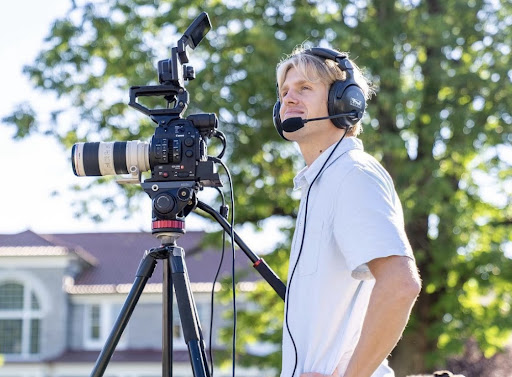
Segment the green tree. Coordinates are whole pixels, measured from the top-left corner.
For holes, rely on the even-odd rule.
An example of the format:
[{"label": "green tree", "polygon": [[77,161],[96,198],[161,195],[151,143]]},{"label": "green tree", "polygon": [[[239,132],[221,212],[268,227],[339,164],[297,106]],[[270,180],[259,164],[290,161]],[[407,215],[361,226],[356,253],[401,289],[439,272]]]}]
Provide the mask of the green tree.
[{"label": "green tree", "polygon": [[[511,161],[504,156],[512,141],[511,39],[512,7],[510,2],[471,0],[328,1],[280,0],[205,1],[189,0],[114,0],[74,5],[65,18],[56,20],[35,63],[24,68],[36,87],[54,93],[72,105],[73,110],[56,109],[52,116],[59,126],[50,132],[67,147],[80,140],[113,140],[146,139],[155,131],[152,123],[125,105],[129,85],[156,84],[156,61],[168,57],[169,48],[199,11],[208,11],[214,28],[191,57],[201,72],[187,87],[191,95],[191,112],[217,112],[229,143],[228,164],[232,172],[236,191],[236,222],[260,225],[271,216],[295,219],[298,199],[291,192],[293,172],[302,163],[294,147],[277,137],[270,118],[275,98],[274,65],[300,43],[329,45],[349,52],[377,85],[379,94],[369,104],[363,137],[367,151],[379,158],[393,176],[405,209],[406,227],[425,284],[403,339],[393,354],[392,363],[399,375],[444,365],[447,358],[461,353],[467,340],[473,337],[487,357],[500,350],[509,338],[512,327],[510,308],[512,285],[512,263],[506,253],[512,243]],[[251,296],[262,306],[260,311],[240,313],[239,344],[252,339],[279,342],[282,307],[273,293],[262,287]],[[44,129],[29,106],[24,104],[5,120],[16,125],[18,138]],[[286,276],[286,242],[269,258],[282,277]],[[258,361],[259,365],[279,366],[278,353]],[[124,187],[127,199],[139,196],[141,191],[135,186]],[[490,197],[482,183],[493,182],[494,196]],[[74,114],[66,129],[61,120],[68,113]],[[254,358],[241,352],[240,361],[254,362]],[[109,198],[99,198],[113,207],[117,204]],[[109,178],[101,178],[96,182],[103,184]],[[132,201],[126,202],[129,213]]]}]

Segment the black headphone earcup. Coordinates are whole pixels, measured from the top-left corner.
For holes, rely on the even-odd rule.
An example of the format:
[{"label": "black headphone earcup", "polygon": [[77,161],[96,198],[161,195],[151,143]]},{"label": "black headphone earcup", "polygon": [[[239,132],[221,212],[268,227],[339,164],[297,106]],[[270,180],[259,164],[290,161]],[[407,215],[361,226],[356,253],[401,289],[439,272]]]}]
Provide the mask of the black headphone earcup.
[{"label": "black headphone earcup", "polygon": [[328,112],[330,116],[343,113],[355,112],[353,117],[343,117],[332,119],[331,120],[337,128],[350,128],[357,124],[362,118],[366,106],[366,102],[364,94],[361,88],[357,85],[353,79],[347,77],[347,81],[336,81],[331,86],[328,97]]},{"label": "black headphone earcup", "polygon": [[290,141],[284,136],[280,117],[280,101],[276,101],[276,102],[273,108],[273,122],[276,129],[280,136],[285,140]]}]

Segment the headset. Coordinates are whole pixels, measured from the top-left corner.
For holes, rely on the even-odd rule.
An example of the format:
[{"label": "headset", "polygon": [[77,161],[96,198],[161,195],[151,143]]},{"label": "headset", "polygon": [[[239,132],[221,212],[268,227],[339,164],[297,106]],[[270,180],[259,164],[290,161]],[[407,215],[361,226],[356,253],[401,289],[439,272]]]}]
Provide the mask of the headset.
[{"label": "headset", "polygon": [[[343,129],[352,127],[360,121],[364,113],[366,106],[366,101],[365,96],[361,88],[355,81],[353,70],[353,65],[346,55],[327,48],[314,47],[306,50],[302,53],[315,56],[325,60],[332,60],[337,64],[341,71],[345,72],[346,76],[346,80],[337,80],[331,85],[328,95],[328,117],[337,128]],[[277,86],[277,100],[273,108],[273,122],[276,129],[279,134],[283,139],[288,140],[284,137],[282,123],[280,117],[280,111],[281,103],[279,97],[279,91]],[[335,117],[335,115],[349,113],[352,115]],[[333,119],[330,118],[337,117]]]}]

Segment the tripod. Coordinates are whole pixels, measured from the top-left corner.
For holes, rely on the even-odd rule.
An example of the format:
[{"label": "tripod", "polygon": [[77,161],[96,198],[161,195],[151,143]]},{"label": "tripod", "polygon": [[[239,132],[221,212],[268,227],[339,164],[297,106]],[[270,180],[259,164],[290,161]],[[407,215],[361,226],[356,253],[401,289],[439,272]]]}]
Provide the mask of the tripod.
[{"label": "tripod", "polygon": [[[210,377],[206,355],[204,339],[196,307],[190,286],[190,282],[185,262],[185,250],[176,244],[177,239],[185,233],[184,220],[157,220],[152,223],[153,232],[161,241],[161,247],[151,249],[145,252],[137,270],[135,280],[116,321],[91,373],[90,377],[102,377],[142,293],[159,260],[163,260],[163,286],[162,293],[163,297],[162,312],[163,327],[162,344],[162,377],[172,376],[172,327],[169,320],[169,315],[172,311],[172,297],[173,285],[185,340],[188,349],[192,369],[194,377]],[[251,260],[255,268],[260,274],[274,289],[284,301],[286,289],[285,285],[270,268],[264,260],[255,255],[232,229],[229,223],[218,213],[212,208],[197,200],[197,206],[212,216],[223,228],[227,232],[233,232],[235,242]]]}]

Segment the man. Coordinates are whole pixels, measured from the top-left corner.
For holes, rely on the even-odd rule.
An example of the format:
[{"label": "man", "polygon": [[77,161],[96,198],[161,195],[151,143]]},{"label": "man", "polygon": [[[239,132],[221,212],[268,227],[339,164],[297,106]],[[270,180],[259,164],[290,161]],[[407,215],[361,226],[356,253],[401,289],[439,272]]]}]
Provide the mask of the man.
[{"label": "man", "polygon": [[[290,258],[283,335],[283,359],[281,377],[315,377],[328,376],[351,377],[391,377],[395,374],[387,365],[386,358],[399,340],[407,322],[421,285],[411,248],[405,234],[402,208],[389,175],[376,160],[364,152],[362,142],[356,137],[361,129],[360,119],[364,110],[364,102],[372,93],[368,83],[355,64],[335,50],[316,48],[309,50],[299,49],[277,66],[278,99],[274,111],[274,122],[281,136],[297,143],[307,166],[294,179],[295,189],[301,189],[302,195]],[[338,91],[346,79],[352,82],[350,89],[360,92],[345,98]],[[331,112],[347,108],[352,116],[338,118]],[[286,122],[297,121],[299,117],[299,127],[286,127]],[[303,124],[303,119],[323,118]],[[358,114],[358,106],[363,108]]]}]

